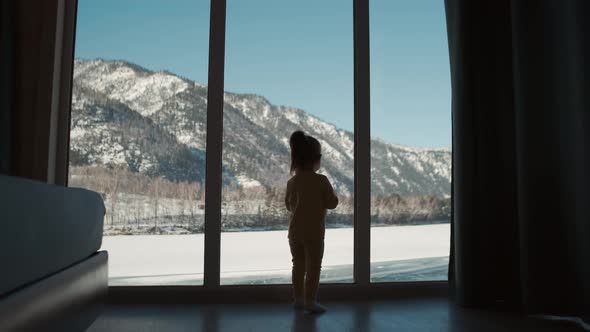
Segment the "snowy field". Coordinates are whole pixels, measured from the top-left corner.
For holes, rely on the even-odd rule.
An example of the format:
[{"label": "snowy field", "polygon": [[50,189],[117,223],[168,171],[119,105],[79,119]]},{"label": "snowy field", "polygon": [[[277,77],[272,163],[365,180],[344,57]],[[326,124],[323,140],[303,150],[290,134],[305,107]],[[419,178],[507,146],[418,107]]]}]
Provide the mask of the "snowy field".
[{"label": "snowy field", "polygon": [[[104,236],[102,250],[109,251],[109,269],[110,285],[202,285],[204,258],[204,242],[203,234],[191,234],[189,235],[162,235]],[[371,228],[371,277],[373,281],[428,280],[442,280],[446,279],[450,241],[450,224],[435,224],[431,225],[375,227]],[[263,231],[259,232],[237,232],[221,233],[221,284],[247,284],[290,283],[291,258],[288,245],[287,231]],[[325,250],[322,275],[322,282],[352,282],[353,240],[353,229],[326,229]]]}]

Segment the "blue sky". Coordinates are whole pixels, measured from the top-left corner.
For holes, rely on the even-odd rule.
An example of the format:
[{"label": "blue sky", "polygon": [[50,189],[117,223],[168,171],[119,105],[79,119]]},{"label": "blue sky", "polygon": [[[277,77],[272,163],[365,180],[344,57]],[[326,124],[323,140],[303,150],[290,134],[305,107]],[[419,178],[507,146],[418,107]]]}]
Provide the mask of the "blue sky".
[{"label": "blue sky", "polygon": [[[342,128],[351,130],[353,126],[353,59],[352,0],[227,0],[226,56],[225,87],[226,91],[261,94],[275,104],[299,107]],[[421,147],[449,147],[451,142],[450,79],[443,0],[371,0],[371,134],[389,142]],[[202,0],[79,0],[76,43],[76,57],[88,58],[124,59],[154,70],[165,69],[205,84],[207,80],[209,21],[209,2]]]}]

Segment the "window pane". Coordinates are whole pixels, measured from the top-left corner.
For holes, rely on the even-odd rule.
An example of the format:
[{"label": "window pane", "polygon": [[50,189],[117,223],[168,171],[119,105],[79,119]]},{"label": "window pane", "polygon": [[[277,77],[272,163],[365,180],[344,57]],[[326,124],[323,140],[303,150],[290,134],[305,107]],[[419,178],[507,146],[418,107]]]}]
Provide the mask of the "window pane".
[{"label": "window pane", "polygon": [[69,185],[94,190],[102,194],[105,202],[106,212],[102,250],[109,250],[109,281],[110,285],[203,284],[203,233],[205,150],[206,92],[209,22],[209,1],[202,0],[182,1],[138,1],[102,0],[79,0],[78,10],[71,118]]},{"label": "window pane", "polygon": [[370,2],[371,66],[371,133],[373,137],[371,144],[371,224],[371,278],[372,282],[393,281],[447,280],[450,233],[451,146],[450,78],[444,7],[443,1],[399,1],[375,0]]},{"label": "window pane", "polygon": [[336,210],[329,212],[326,221],[325,250],[321,280],[325,282],[352,282],[353,240],[352,222],[353,218],[353,76],[352,1],[318,0],[287,1],[261,0],[245,1],[229,0],[227,4],[227,16],[225,86],[226,91],[224,109],[223,158],[224,179],[222,207],[221,284],[291,283],[291,257],[287,238],[288,216],[284,201],[286,184],[289,177],[289,135],[297,129],[317,138],[322,144],[322,166],[319,171],[330,179],[340,199],[340,204]]}]

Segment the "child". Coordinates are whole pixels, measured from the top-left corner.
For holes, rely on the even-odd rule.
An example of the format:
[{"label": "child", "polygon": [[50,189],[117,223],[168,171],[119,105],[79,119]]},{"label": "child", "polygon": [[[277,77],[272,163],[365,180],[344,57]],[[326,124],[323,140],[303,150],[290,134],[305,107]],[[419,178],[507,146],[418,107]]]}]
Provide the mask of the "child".
[{"label": "child", "polygon": [[320,168],[321,148],[318,140],[299,131],[295,131],[290,137],[291,161],[290,173],[292,176],[288,182],[285,200],[287,210],[291,212],[288,235],[293,264],[292,275],[295,308],[302,308],[311,313],[320,313],[327,309],[316,302],[322,259],[323,257],[326,209],[334,209],[338,205],[338,200],[329,181],[326,176],[315,173]]}]

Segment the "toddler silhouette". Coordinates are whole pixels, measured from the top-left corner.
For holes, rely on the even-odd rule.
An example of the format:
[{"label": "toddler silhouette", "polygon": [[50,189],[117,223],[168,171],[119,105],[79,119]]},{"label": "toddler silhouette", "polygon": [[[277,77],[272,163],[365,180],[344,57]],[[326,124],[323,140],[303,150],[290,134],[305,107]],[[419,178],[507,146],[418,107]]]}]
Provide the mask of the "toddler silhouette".
[{"label": "toddler silhouette", "polygon": [[338,200],[330,183],[326,176],[316,173],[320,166],[321,156],[321,146],[318,140],[299,131],[295,131],[290,137],[291,159],[290,174],[292,175],[287,184],[287,190],[285,200],[287,210],[290,211],[290,218],[288,234],[290,249],[292,256],[292,278],[295,308],[302,308],[311,313],[320,313],[327,309],[316,302],[324,248],[325,218],[327,209],[334,209],[338,205]]}]

